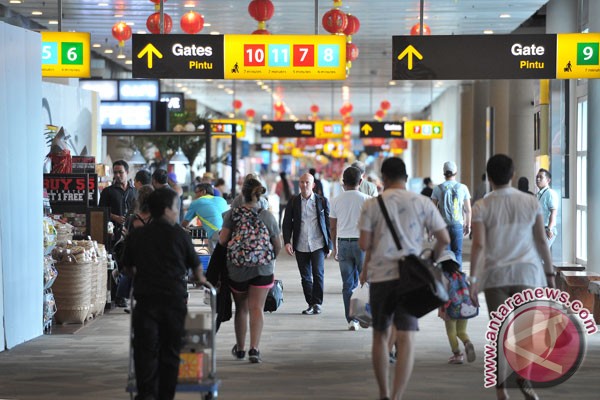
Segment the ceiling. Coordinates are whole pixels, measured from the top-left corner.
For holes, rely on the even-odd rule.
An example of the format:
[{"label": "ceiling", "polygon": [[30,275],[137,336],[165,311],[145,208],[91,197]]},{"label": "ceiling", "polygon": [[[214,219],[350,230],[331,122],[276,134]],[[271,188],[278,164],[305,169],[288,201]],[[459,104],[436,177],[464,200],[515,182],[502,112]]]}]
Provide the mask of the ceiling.
[{"label": "ceiling", "polygon": [[[253,81],[163,80],[163,91],[184,91],[181,86],[187,88],[186,98],[192,98],[216,111],[226,114],[233,112],[233,99],[242,101],[242,113],[249,108],[255,109],[257,118],[272,118],[274,95],[279,96],[287,106],[288,115],[303,119],[310,115],[311,104],[319,105],[321,118],[339,118],[339,110],[347,97],[354,109],[352,114],[355,119],[371,119],[383,99],[392,103],[387,119],[406,117],[416,119],[432,101],[450,86],[457,85],[459,81],[402,81],[390,82],[392,67],[392,35],[408,35],[411,27],[419,22],[420,0],[345,0],[341,9],[358,17],[361,25],[358,33],[353,36],[353,42],[359,47],[360,56],[353,62],[349,77],[344,81],[265,81],[266,89],[262,89]],[[425,23],[430,26],[433,35],[480,35],[490,29],[495,34],[509,34],[530,19],[548,0],[424,0]],[[148,0],[62,0],[62,31],[91,32],[92,43],[101,46],[92,50],[130,70],[125,61],[131,59],[131,40],[127,41],[124,49],[125,59],[118,59],[118,43],[111,35],[112,24],[122,20],[131,25],[134,34],[146,30],[146,20],[154,11],[154,4]],[[249,16],[247,9],[249,0],[169,0],[164,2],[165,10],[173,19],[173,33],[182,33],[178,20],[187,11],[194,10],[204,15],[207,24],[201,33],[247,34],[257,29],[257,22]],[[329,34],[321,27],[321,16],[333,6],[331,0],[272,0],[276,12],[266,27],[273,34]],[[0,20],[33,28],[38,24],[42,29],[57,30],[58,25],[49,23],[58,20],[58,0],[22,0],[20,5],[8,0],[0,0]],[[113,50],[113,54],[105,54],[105,50]],[[31,15],[38,10],[42,15]]]}]

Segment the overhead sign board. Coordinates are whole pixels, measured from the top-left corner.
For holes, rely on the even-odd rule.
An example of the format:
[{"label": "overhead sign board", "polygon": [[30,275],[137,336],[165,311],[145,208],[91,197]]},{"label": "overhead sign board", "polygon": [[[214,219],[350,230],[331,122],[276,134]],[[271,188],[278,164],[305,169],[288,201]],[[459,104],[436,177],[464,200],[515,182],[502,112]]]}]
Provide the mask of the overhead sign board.
[{"label": "overhead sign board", "polygon": [[310,137],[314,137],[314,131],[315,129],[314,122],[310,121],[261,121],[261,136],[264,137],[289,138]]},{"label": "overhead sign board", "polygon": [[359,126],[359,138],[404,138],[404,123],[399,121],[360,121]]},{"label": "overhead sign board", "polygon": [[424,80],[441,79],[452,80],[475,79],[553,79],[600,78],[599,48],[600,34],[542,34],[520,35],[450,35],[428,36],[393,36],[393,65],[392,78],[398,80]]},{"label": "overhead sign board", "polygon": [[343,121],[332,121],[334,120],[327,121],[323,120],[319,120],[315,122],[315,137],[319,139],[342,139],[343,135]]},{"label": "overhead sign board", "polygon": [[189,35],[181,34],[159,35],[147,35],[135,34],[132,41],[133,59],[132,76],[137,78],[221,79],[238,80],[272,79],[281,80],[343,80],[346,76],[346,45],[344,36],[332,35]]},{"label": "overhead sign board", "polygon": [[443,123],[439,121],[416,120],[414,121],[406,121],[404,124],[405,131],[404,136],[405,139],[419,140],[440,139],[443,137]]},{"label": "overhead sign board", "polygon": [[49,77],[90,78],[90,60],[91,56],[90,47],[90,33],[64,32],[54,32],[42,31],[42,45],[41,49],[42,65],[42,77]]},{"label": "overhead sign board", "polygon": [[246,130],[246,123],[244,120],[234,119],[222,119],[218,120],[211,120],[211,136],[231,136],[235,131],[236,135],[236,138],[241,139],[245,137]]}]

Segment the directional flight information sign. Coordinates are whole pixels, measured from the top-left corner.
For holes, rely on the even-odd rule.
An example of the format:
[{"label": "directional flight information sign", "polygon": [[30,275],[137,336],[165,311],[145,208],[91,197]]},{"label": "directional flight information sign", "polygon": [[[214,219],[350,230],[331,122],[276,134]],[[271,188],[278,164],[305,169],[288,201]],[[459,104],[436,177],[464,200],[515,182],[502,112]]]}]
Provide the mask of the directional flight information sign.
[{"label": "directional flight information sign", "polygon": [[314,137],[314,122],[310,121],[261,121],[261,136],[264,137],[290,138],[309,137]]},{"label": "directional flight information sign", "polygon": [[442,79],[451,80],[474,79],[555,79],[600,78],[599,48],[600,34],[542,34],[520,35],[477,35],[393,36],[393,68],[392,77],[396,80],[423,80]]},{"label": "directional flight information sign", "polygon": [[399,121],[360,121],[359,126],[359,138],[404,138],[404,123]]},{"label": "directional flight information sign", "polygon": [[132,41],[133,57],[133,78],[223,79],[239,80],[275,79],[280,80],[345,80],[346,47],[344,36],[330,35],[186,35],[182,34],[162,35],[139,35],[135,34]]}]

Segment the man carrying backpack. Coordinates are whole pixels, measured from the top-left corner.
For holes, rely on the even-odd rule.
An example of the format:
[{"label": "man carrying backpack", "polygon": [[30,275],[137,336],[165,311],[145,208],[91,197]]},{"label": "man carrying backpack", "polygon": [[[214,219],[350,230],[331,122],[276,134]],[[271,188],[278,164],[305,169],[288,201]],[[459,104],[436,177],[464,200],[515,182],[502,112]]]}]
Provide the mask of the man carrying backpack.
[{"label": "man carrying backpack", "polygon": [[456,180],[457,170],[457,166],[453,161],[444,162],[443,172],[446,181],[434,188],[431,198],[438,208],[447,224],[447,228],[450,236],[450,243],[449,248],[454,254],[458,263],[462,268],[462,248],[463,236],[469,235],[471,224],[471,213],[470,194],[468,188]]}]

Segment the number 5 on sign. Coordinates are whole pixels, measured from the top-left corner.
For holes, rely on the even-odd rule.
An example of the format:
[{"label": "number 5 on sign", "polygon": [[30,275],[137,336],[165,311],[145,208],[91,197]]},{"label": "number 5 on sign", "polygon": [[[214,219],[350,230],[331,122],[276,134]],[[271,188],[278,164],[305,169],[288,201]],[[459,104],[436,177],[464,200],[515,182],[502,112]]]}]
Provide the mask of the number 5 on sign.
[{"label": "number 5 on sign", "polygon": [[318,67],[338,67],[340,64],[340,51],[338,45],[318,45]]}]

